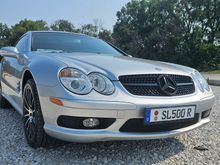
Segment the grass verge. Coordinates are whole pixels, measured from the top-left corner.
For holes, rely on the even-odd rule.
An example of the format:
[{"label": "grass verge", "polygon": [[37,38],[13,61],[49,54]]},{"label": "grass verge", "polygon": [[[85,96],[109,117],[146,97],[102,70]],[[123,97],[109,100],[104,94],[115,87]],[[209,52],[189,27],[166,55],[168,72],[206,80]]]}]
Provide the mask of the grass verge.
[{"label": "grass verge", "polygon": [[220,74],[220,70],[216,70],[207,72],[205,73],[212,74]]}]

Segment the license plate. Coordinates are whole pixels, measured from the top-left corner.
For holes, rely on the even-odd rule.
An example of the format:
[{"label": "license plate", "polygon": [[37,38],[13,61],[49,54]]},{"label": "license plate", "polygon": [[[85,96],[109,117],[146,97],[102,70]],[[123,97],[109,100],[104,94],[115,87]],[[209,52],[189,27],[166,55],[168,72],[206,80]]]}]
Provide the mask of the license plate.
[{"label": "license plate", "polygon": [[182,106],[180,107],[176,107],[158,108],[146,108],[145,119],[145,124],[153,123],[157,122],[168,121],[178,120],[194,118],[195,114],[196,106]]}]

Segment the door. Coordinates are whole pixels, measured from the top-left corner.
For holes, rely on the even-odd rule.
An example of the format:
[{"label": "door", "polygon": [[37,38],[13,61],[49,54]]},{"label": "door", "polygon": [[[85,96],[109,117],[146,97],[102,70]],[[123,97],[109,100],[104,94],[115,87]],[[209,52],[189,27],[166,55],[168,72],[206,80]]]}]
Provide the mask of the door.
[{"label": "door", "polygon": [[2,85],[3,93],[9,97],[10,102],[19,109],[22,109],[22,90],[21,83],[22,73],[24,66],[24,62],[25,55],[28,49],[27,50],[28,42],[28,36],[26,35],[22,37],[16,46],[16,47],[18,50],[17,58],[15,57],[4,57],[3,61],[2,62]]}]

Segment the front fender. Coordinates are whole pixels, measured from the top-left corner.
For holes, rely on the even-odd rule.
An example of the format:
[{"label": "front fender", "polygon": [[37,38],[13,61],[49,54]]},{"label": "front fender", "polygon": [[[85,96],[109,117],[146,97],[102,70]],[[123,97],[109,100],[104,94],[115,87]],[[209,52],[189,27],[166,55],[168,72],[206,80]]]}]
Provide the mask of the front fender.
[{"label": "front fender", "polygon": [[68,66],[66,64],[60,61],[56,60],[52,58],[45,57],[43,58],[39,57],[33,59],[25,69],[24,67],[24,72],[22,73],[25,73],[25,70],[29,70],[31,73],[35,81],[36,85],[52,86],[56,86],[59,82],[58,74],[61,69]]}]

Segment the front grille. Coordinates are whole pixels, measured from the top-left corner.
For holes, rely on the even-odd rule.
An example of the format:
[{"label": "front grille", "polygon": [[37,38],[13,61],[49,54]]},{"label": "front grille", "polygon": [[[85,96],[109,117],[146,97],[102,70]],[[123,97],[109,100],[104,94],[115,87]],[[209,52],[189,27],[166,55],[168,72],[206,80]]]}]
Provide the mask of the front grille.
[{"label": "front grille", "polygon": [[[121,76],[120,75],[119,80],[128,92],[134,95],[143,96],[167,96],[162,92],[161,91],[157,82],[158,78],[161,74],[146,74],[144,75],[127,75]],[[166,75],[168,76],[174,81],[177,87],[177,91],[175,95],[172,96],[176,96],[185,95],[191,94],[195,92],[195,87],[192,79],[190,78],[192,77],[181,75]]]},{"label": "front grille", "polygon": [[199,120],[199,114],[195,114],[195,117],[191,119],[185,119],[173,121],[166,121],[162,122],[154,123],[147,125],[144,124],[144,120],[143,118],[131,119],[126,122],[120,129],[120,132],[137,132],[141,133],[146,132],[146,133],[159,132],[163,132],[168,131],[175,130],[190,126],[197,123]]}]

